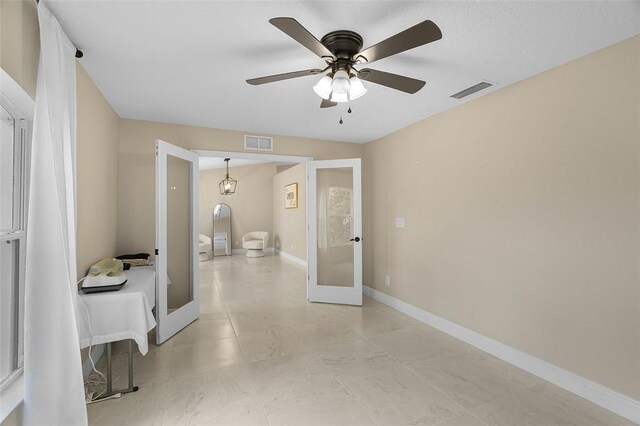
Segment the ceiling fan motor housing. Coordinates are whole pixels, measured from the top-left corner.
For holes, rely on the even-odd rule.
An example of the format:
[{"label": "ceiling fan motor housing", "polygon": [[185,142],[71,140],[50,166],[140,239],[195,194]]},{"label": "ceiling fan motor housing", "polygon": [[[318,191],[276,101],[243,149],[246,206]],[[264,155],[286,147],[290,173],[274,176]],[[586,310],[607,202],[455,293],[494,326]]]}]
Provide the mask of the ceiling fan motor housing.
[{"label": "ceiling fan motor housing", "polygon": [[354,58],[361,50],[363,46],[363,39],[358,33],[347,30],[337,30],[329,33],[322,37],[321,42],[337,59],[334,63],[333,70],[342,69],[349,71],[354,63]]}]

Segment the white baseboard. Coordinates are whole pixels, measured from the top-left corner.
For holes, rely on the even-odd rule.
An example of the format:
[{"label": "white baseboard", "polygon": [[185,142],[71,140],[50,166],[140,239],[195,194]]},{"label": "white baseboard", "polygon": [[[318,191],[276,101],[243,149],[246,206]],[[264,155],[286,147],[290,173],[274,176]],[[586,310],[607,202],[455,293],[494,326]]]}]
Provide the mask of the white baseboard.
[{"label": "white baseboard", "polygon": [[363,286],[364,293],[368,296],[422,322],[503,360],[533,374],[621,416],[640,424],[640,402],[583,377],[485,336],[438,316],[367,286]]},{"label": "white baseboard", "polygon": [[[98,344],[100,345],[95,345],[91,347],[91,356],[93,360],[96,364],[102,355],[105,351],[105,344]],[[92,368],[91,360],[88,357],[83,364],[83,373],[85,380],[91,372]]]},{"label": "white baseboard", "polygon": [[[235,254],[245,254],[247,250],[248,249],[241,248],[239,249],[232,249],[232,255]],[[266,253],[274,253],[274,249],[273,247],[269,247],[262,250]]]},{"label": "white baseboard", "polygon": [[300,265],[304,267],[307,267],[307,261],[280,250],[275,248],[274,252],[275,254]]}]

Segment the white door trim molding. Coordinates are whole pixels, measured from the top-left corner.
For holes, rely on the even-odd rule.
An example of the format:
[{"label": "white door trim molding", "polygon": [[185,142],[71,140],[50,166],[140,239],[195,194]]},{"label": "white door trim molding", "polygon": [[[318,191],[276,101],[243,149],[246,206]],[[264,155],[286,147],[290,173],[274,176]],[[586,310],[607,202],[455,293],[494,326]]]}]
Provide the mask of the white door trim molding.
[{"label": "white door trim molding", "polygon": [[503,360],[581,397],[586,399],[635,423],[640,423],[640,401],[631,398],[590,380],[483,335],[410,304],[367,286],[363,286],[364,294],[405,314]]},{"label": "white door trim molding", "polygon": [[229,157],[234,159],[257,160],[267,160],[273,162],[296,163],[305,163],[313,160],[313,157],[300,156],[282,155],[267,153],[254,153],[244,152],[222,151],[192,149],[191,151],[202,157],[213,157],[222,158]]}]

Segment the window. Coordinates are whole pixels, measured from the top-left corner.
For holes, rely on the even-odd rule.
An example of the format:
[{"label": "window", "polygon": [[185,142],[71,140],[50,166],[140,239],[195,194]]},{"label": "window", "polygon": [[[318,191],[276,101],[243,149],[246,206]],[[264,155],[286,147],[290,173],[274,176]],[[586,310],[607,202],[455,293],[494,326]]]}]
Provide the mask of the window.
[{"label": "window", "polygon": [[329,187],[327,195],[328,238],[328,243],[329,247],[337,247],[350,245],[350,240],[352,233],[352,189],[343,187]]},{"label": "window", "polygon": [[0,93],[0,390],[4,389],[21,373],[23,361],[23,298],[25,256],[26,188],[27,171],[26,162],[26,146],[27,122],[4,96]]}]

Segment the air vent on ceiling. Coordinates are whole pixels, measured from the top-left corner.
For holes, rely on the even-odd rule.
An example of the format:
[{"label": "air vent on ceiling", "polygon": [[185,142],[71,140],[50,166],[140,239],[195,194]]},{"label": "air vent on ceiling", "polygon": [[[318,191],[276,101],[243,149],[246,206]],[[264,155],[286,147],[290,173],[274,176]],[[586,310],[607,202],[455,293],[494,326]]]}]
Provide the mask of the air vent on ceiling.
[{"label": "air vent on ceiling", "polygon": [[450,97],[458,99],[461,99],[466,97],[477,92],[492,86],[493,84],[489,83],[485,81],[482,81],[482,82],[467,88],[450,96]]},{"label": "air vent on ceiling", "polygon": [[269,151],[273,151],[273,137],[258,136],[244,135],[244,148],[250,150]]}]

